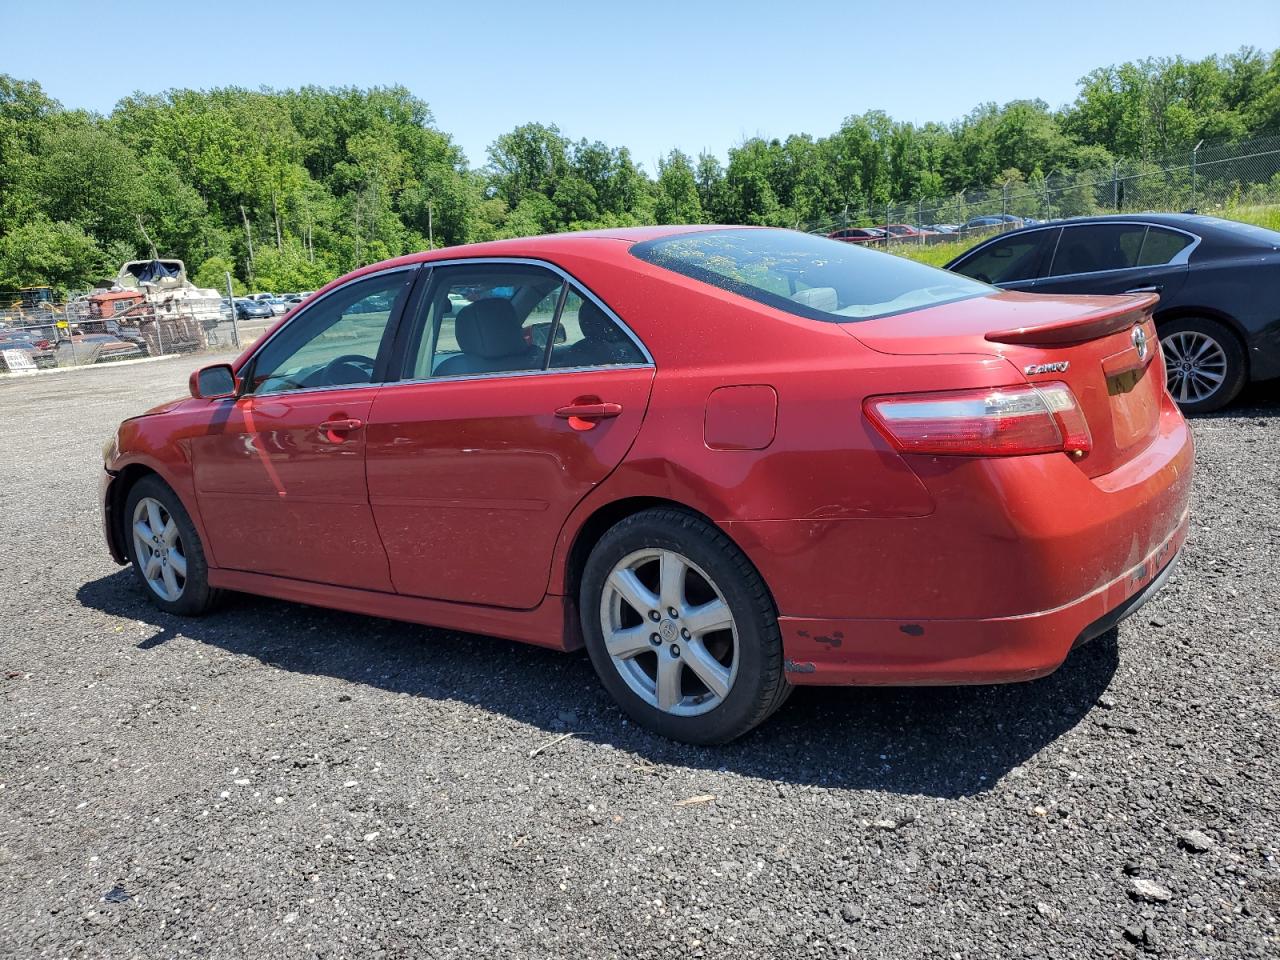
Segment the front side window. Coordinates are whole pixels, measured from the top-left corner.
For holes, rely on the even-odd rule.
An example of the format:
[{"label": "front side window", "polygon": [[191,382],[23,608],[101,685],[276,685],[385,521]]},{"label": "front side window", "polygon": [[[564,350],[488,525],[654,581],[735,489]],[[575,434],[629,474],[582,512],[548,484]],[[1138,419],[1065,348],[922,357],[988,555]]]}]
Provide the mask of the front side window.
[{"label": "front side window", "polygon": [[1049,276],[1062,276],[1136,267],[1147,227],[1141,224],[1100,223],[1087,225],[1064,227],[1055,252]]},{"label": "front side window", "polygon": [[333,291],[293,319],[274,336],[254,358],[248,391],[256,395],[281,393],[297,390],[373,383],[376,361],[391,320],[407,294],[413,271],[399,271],[357,280]]},{"label": "front side window", "polygon": [[984,283],[999,284],[1037,278],[1039,274],[1045,251],[1056,234],[1056,230],[1038,230],[1030,233],[1011,236],[990,243],[954,267],[955,271]]},{"label": "front side window", "polygon": [[761,228],[702,231],[668,236],[635,244],[630,252],[639,259],[781,310],[820,321],[845,322],[874,318],[990,294],[992,289],[971,279],[888,254],[795,231]]}]

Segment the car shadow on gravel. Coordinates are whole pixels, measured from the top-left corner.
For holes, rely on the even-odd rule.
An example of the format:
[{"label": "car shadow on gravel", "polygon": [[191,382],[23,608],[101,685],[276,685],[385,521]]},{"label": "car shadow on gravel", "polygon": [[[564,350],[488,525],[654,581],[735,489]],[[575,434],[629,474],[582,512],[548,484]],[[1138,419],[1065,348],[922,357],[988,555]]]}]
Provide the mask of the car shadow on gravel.
[{"label": "car shadow on gravel", "polygon": [[656,763],[720,770],[785,783],[954,798],[983,792],[1078,724],[1107,687],[1119,661],[1115,630],[1074,651],[1059,671],[1038,681],[1011,685],[928,688],[798,688],[779,712],[751,734],[722,748],[696,748],[655,737],[628,723],[601,688],[584,653],[564,654],[499,639],[434,629],[244,595],[231,594],[217,611],[201,620],[172,617],[151,607],[127,568],[81,586],[76,596],[84,606],[154,626],[157,631],[136,646],[164,657],[163,644],[179,636],[257,659],[272,669],[328,677],[397,694],[465,702],[541,729],[530,737],[531,748],[557,733],[572,732],[583,741],[617,747]]},{"label": "car shadow on gravel", "polygon": [[1280,417],[1280,379],[1246,384],[1240,395],[1223,409],[1211,413],[1190,415],[1189,420],[1193,423],[1199,419],[1236,419]]}]

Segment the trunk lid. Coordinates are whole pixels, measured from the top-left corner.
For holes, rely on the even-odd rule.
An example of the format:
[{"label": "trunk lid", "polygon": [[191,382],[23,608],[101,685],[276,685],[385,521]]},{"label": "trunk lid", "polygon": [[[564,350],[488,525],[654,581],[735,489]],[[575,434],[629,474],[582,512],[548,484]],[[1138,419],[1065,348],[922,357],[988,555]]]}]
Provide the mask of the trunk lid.
[{"label": "trunk lid", "polygon": [[869,348],[883,353],[902,355],[976,354],[1002,356],[1012,364],[1009,383],[1062,381],[1071,388],[1089,425],[1093,448],[1078,464],[1091,477],[1111,472],[1145,448],[1156,437],[1165,376],[1152,314],[1158,296],[1057,296],[1002,292],[989,297],[955,302],[908,313],[843,325],[846,332]]}]

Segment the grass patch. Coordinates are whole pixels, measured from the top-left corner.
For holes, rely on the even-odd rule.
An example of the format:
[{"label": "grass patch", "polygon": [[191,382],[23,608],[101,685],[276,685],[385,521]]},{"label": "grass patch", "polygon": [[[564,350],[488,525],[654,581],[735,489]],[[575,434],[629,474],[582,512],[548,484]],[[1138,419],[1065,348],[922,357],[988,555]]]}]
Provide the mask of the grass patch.
[{"label": "grass patch", "polygon": [[977,236],[948,242],[930,244],[910,243],[893,244],[888,248],[891,253],[936,267],[941,267],[978,243],[987,239],[991,234],[985,234]]}]

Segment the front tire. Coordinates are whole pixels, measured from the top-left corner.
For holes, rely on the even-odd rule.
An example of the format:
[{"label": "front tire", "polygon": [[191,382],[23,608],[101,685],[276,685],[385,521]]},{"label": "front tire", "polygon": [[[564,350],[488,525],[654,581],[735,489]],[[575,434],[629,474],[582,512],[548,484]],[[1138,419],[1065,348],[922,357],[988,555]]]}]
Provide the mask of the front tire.
[{"label": "front tire", "polygon": [[123,521],[128,557],[149,601],[164,612],[185,616],[199,616],[206,612],[217,602],[219,592],[209,586],[207,565],[201,540],[186,510],[173,490],[156,475],[140,479],[128,493]]},{"label": "front tire", "polygon": [[725,743],[753,729],[782,704],[791,689],[783,669],[782,643],[773,602],[760,575],[732,541],[708,521],[679,509],[646,509],[617,523],[593,548],[584,570],[578,603],[588,652],[603,685],[628,715],[646,729],[675,740],[704,745]]},{"label": "front tire", "polygon": [[1227,405],[1239,394],[1247,378],[1245,353],[1241,343],[1229,329],[1215,320],[1199,317],[1184,317],[1160,326],[1159,334],[1166,367],[1167,387],[1174,400],[1185,413],[1204,413],[1217,410]]}]

